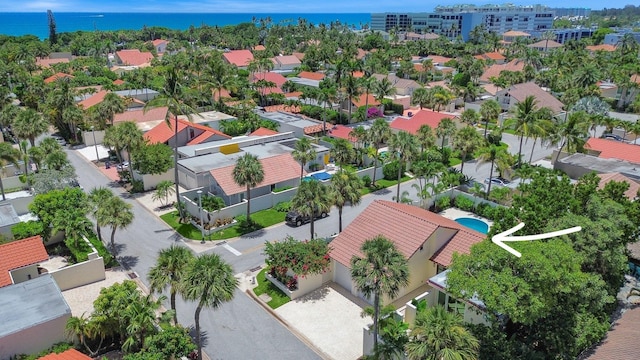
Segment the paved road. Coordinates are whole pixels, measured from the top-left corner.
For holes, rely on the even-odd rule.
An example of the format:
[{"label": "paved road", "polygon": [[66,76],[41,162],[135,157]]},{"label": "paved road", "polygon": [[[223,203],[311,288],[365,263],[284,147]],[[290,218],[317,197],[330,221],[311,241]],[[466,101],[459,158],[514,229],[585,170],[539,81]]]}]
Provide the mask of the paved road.
[{"label": "paved road", "polygon": [[[205,352],[213,359],[249,359],[253,358],[268,359],[317,359],[321,358],[247,295],[238,290],[232,302],[225,304],[218,310],[204,310],[201,315],[201,326],[206,332]],[[181,239],[175,236],[173,230],[133,199],[130,199],[120,187],[113,187],[109,180],[90,163],[73,151],[67,151],[69,159],[77,171],[79,183],[88,191],[97,186],[109,186],[117,194],[122,196],[132,205],[135,216],[134,223],[126,229],[117,231],[116,237],[121,263],[136,272],[145,284],[148,271],[154,264],[158,251]],[[180,324],[193,325],[193,316],[195,309],[195,303],[186,303],[180,300],[177,305]],[[231,257],[231,263],[237,272],[245,271],[244,262]]]}]

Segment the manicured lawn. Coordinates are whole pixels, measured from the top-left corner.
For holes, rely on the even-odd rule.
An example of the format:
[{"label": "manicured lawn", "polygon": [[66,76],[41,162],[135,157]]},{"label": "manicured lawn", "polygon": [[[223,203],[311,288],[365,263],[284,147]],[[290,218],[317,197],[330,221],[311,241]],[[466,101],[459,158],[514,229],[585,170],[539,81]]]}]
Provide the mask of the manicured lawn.
[{"label": "manicured lawn", "polygon": [[272,300],[267,303],[272,309],[275,309],[282,305],[283,305],[290,301],[290,298],[272,283],[266,279],[266,273],[267,269],[263,269],[256,277],[258,283],[257,287],[253,289],[255,295],[259,296],[265,293],[269,295]]},{"label": "manicured lawn", "polygon": [[[244,228],[239,223],[204,237],[208,240],[222,240],[237,237],[256,230],[283,222],[287,213],[277,211],[272,209],[265,209],[257,212],[251,215],[251,220],[259,226],[250,229]],[[171,227],[184,237],[193,240],[201,240],[201,231],[191,224],[178,224],[177,211],[175,211],[161,216],[162,219]]]},{"label": "manicured lawn", "polygon": [[[380,179],[376,181],[378,187],[383,188],[384,188],[390,187],[398,184],[397,180],[392,180]],[[404,182],[410,180],[411,178],[407,176],[405,176],[401,178],[400,182]]]}]

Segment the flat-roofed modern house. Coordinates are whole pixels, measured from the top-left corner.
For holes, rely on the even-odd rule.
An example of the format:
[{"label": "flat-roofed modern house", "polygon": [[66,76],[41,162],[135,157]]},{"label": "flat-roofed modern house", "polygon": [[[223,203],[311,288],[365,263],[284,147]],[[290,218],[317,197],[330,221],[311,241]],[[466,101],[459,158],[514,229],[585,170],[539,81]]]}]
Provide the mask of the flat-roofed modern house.
[{"label": "flat-roofed modern house", "polygon": [[55,344],[68,340],[65,335],[65,328],[67,321],[71,316],[71,310],[64,298],[56,282],[51,275],[46,274],[28,281],[0,288],[0,318],[2,322],[0,329],[0,359],[6,359],[19,354],[35,354],[49,348]]}]

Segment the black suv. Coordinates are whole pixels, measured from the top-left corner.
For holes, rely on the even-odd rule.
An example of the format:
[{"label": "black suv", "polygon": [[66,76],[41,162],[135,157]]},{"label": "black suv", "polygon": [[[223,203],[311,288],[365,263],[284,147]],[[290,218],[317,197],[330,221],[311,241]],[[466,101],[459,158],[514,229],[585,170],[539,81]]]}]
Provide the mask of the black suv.
[{"label": "black suv", "polygon": [[[290,225],[298,227],[305,223],[310,222],[310,216],[303,215],[298,212],[294,210],[290,210],[287,214],[285,218],[286,223]],[[327,213],[323,211],[324,212],[318,212],[315,214],[315,218],[325,218],[327,215]]]}]

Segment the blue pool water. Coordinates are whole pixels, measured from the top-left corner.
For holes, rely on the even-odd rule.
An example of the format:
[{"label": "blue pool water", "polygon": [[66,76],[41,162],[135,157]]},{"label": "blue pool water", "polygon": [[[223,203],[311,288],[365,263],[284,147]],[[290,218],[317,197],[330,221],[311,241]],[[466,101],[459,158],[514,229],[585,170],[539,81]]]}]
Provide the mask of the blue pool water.
[{"label": "blue pool water", "polygon": [[326,172],[321,172],[319,173],[315,173],[310,176],[318,180],[322,180],[321,181],[330,179],[332,176],[332,175]]},{"label": "blue pool water", "polygon": [[455,219],[455,221],[462,225],[466,227],[484,234],[487,234],[489,229],[489,225],[485,222],[481,220],[475,219],[474,218],[462,217],[463,218],[459,218]]}]

